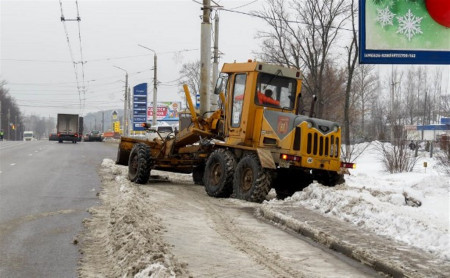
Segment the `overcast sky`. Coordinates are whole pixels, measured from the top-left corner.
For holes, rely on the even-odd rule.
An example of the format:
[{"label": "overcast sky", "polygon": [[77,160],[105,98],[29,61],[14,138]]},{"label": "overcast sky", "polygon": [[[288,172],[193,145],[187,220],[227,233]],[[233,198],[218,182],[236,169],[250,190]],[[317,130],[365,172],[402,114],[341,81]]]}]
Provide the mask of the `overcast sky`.
[{"label": "overcast sky", "polygon": [[[105,109],[118,109],[123,107],[123,93],[125,72],[113,66],[118,66],[129,72],[131,86],[146,82],[153,83],[153,53],[137,45],[141,44],[155,50],[158,55],[158,79],[161,83],[158,89],[158,100],[165,101],[180,100],[177,93],[181,89],[172,81],[179,78],[179,71],[182,64],[200,59],[200,43],[201,5],[191,0],[175,1],[156,1],[152,0],[130,1],[108,1],[78,0],[82,48],[79,42],[78,21],[66,21],[67,31],[73,55],[75,61],[81,61],[81,50],[83,54],[84,66],[84,79],[88,88],[85,96],[80,97],[85,100],[85,109],[80,112],[80,98],[77,90],[75,73],[63,24],[61,20],[60,0],[33,1],[13,0],[1,0],[1,57],[0,79],[5,80],[10,93],[16,100],[25,115],[34,114],[42,116],[54,116],[60,112],[85,114],[89,112]],[[219,62],[245,61],[253,56],[251,52],[258,49],[254,36],[262,21],[248,16],[222,11],[220,15],[220,51],[224,53]],[[252,4],[238,9],[241,11],[256,10],[260,1],[215,1],[230,9],[250,3]],[[75,0],[61,0],[65,19],[76,19],[77,13]],[[78,79],[81,86],[83,74],[81,64],[77,64]]]},{"label": "overcast sky", "polygon": [[[5,80],[11,96],[15,98],[24,115],[55,116],[60,112],[85,114],[91,112],[109,109],[123,109],[123,93],[125,72],[113,66],[118,66],[129,72],[131,86],[146,82],[152,84],[153,76],[153,53],[137,45],[141,44],[155,50],[158,55],[158,101],[176,101],[181,99],[178,93],[181,89],[174,81],[179,78],[179,71],[183,63],[192,62],[200,59],[200,47],[201,1],[183,0],[138,0],[134,1],[124,0],[78,0],[83,60],[80,56],[80,42],[77,21],[66,21],[67,32],[73,55],[75,61],[87,61],[84,65],[84,78],[87,89],[86,94],[79,96],[76,84],[75,69],[81,86],[83,75],[81,63],[74,69],[64,26],[61,20],[60,0],[0,0],[0,80]],[[222,53],[219,69],[224,62],[243,61],[254,58],[253,52],[259,50],[259,44],[255,37],[256,31],[265,29],[265,23],[260,19],[236,13],[220,11],[220,31],[219,48]],[[228,9],[246,12],[260,10],[265,0],[233,1],[217,0],[216,2]],[[64,15],[66,19],[75,19],[77,15],[75,0],[61,0]],[[449,88],[449,66],[438,66],[444,70],[444,88]],[[379,73],[386,75],[390,73],[391,66],[378,66]],[[80,109],[80,98],[84,100],[84,109]],[[434,70],[435,66],[424,66],[430,70]],[[152,88],[148,98],[152,100]],[[398,66],[404,69],[411,66]]]}]

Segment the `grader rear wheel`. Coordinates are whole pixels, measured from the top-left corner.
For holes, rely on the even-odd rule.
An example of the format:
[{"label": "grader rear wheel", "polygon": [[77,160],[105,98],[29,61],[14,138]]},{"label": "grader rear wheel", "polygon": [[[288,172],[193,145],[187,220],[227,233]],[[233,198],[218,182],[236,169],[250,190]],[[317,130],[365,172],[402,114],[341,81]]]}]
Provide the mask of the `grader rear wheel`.
[{"label": "grader rear wheel", "polygon": [[232,187],[234,171],[236,167],[236,160],[234,156],[230,151],[223,149],[218,149],[213,152],[209,157],[206,163],[205,168],[203,180],[204,181],[205,189],[208,195],[214,197],[229,197],[232,192]]},{"label": "grader rear wheel", "polygon": [[236,198],[248,201],[261,203],[260,202],[264,201],[271,187],[269,174],[265,172],[260,163],[258,158],[255,154],[251,154],[246,156],[240,160],[236,168],[234,179],[234,194]]},{"label": "grader rear wheel", "polygon": [[303,190],[306,187],[310,185],[313,181],[311,173],[308,171],[302,170],[296,169],[298,170],[292,169],[278,169],[277,174],[273,181],[273,187],[276,189],[277,199],[284,199],[293,195],[295,192]]},{"label": "grader rear wheel", "polygon": [[336,185],[341,184],[345,182],[344,175],[336,172],[323,170],[312,170],[312,172],[313,178],[323,185],[332,187]]}]

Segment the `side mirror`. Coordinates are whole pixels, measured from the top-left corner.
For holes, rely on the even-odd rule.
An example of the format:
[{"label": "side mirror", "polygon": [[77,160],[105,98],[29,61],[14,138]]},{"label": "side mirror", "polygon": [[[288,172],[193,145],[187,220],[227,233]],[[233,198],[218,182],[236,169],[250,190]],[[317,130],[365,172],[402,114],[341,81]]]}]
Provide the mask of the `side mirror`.
[{"label": "side mirror", "polygon": [[217,80],[214,92],[215,95],[219,95],[222,90],[223,85],[223,81],[224,81],[222,77],[219,76],[219,78]]}]

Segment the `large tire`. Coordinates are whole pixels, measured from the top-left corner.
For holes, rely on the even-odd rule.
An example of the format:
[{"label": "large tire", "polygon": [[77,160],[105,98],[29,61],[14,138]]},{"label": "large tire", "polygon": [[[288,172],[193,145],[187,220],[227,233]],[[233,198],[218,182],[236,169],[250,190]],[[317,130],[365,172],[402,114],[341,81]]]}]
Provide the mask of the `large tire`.
[{"label": "large tire", "polygon": [[200,185],[204,185],[204,181],[203,180],[205,169],[205,165],[203,164],[201,165],[199,165],[193,168],[193,174],[192,172],[193,178],[193,180],[195,184]]},{"label": "large tire", "polygon": [[140,184],[145,184],[149,181],[151,166],[151,156],[150,149],[147,145],[138,143],[134,145],[131,152],[129,157],[128,168],[128,178],[133,182]]},{"label": "large tire", "polygon": [[241,159],[237,165],[234,177],[234,191],[233,193],[236,198],[252,202],[260,202],[264,201],[271,187],[271,181],[269,173],[265,171],[262,167],[258,158],[255,154],[251,154],[246,156]]},{"label": "large tire", "polygon": [[236,160],[234,156],[230,151],[223,149],[218,149],[213,152],[209,157],[206,163],[205,168],[203,179],[206,191],[209,196],[216,197],[229,197],[233,190],[233,180],[234,170],[236,167]]},{"label": "large tire", "polygon": [[313,178],[323,185],[332,187],[338,184],[341,184],[345,182],[344,175],[336,172],[323,170],[314,170],[312,171],[313,175]]},{"label": "large tire", "polygon": [[127,166],[128,165],[130,152],[129,151],[121,150],[120,145],[117,153],[116,164],[121,165]]},{"label": "large tire", "polygon": [[313,182],[312,176],[309,172],[305,170],[295,169],[285,169],[279,168],[275,177],[272,184],[276,191],[277,197],[279,199],[284,199],[291,196],[296,192],[302,190]]}]

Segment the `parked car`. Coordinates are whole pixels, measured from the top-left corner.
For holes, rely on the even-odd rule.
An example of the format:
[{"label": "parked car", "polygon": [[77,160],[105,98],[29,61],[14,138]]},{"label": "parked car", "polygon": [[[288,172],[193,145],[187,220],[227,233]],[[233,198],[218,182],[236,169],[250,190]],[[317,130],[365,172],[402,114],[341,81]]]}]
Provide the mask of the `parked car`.
[{"label": "parked car", "polygon": [[166,137],[171,134],[174,134],[174,127],[169,125],[157,125],[155,126],[151,126],[148,133],[146,135],[147,139],[151,141],[152,140],[156,138],[160,138],[164,139]]},{"label": "parked car", "polygon": [[58,141],[58,137],[57,133],[50,133],[49,136],[49,141]]}]

